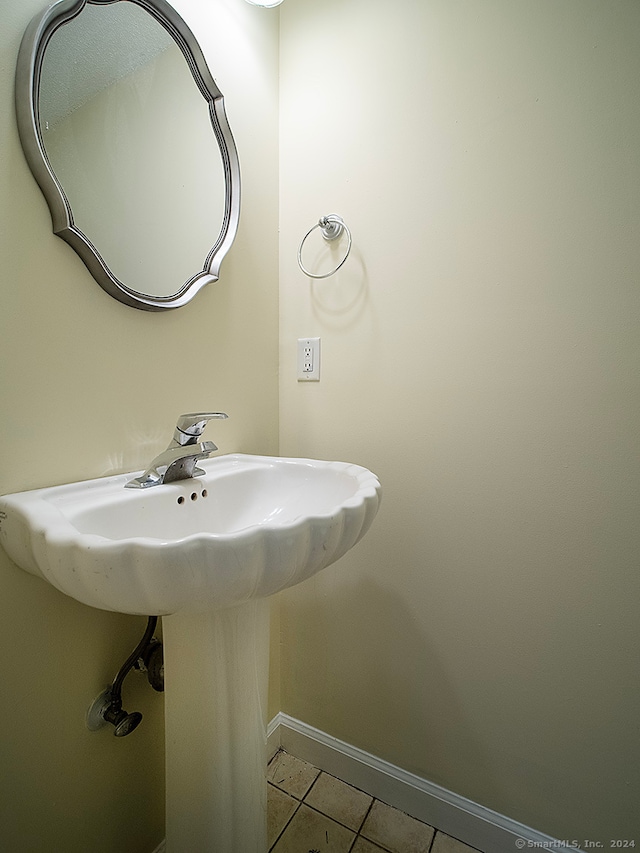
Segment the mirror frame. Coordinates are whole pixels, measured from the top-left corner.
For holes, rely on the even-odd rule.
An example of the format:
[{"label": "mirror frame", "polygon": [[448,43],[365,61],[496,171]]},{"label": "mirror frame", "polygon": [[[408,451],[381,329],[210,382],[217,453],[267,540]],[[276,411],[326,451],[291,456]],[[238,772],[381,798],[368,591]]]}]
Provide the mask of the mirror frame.
[{"label": "mirror frame", "polygon": [[123,0],[58,0],[32,20],[23,37],[18,56],[15,88],[18,131],[27,162],[50,208],[54,233],[66,241],[79,255],[99,285],[109,294],[126,305],[148,311],[159,311],[177,308],[187,304],[205,285],[218,280],[220,264],[236,236],[240,211],[240,169],[236,147],[226,115],[223,97],[212,76],[197,40],[180,15],[164,0],[124,0],[143,9],[165,28],[181,50],[196,84],[208,105],[212,129],[219,146],[224,171],[225,197],[224,215],[221,230],[201,269],[169,296],[152,296],[133,289],[115,277],[93,244],[75,223],[70,203],[50,164],[44,147],[39,114],[39,92],[43,58],[49,39],[58,28],[79,14],[88,5],[109,5]]}]

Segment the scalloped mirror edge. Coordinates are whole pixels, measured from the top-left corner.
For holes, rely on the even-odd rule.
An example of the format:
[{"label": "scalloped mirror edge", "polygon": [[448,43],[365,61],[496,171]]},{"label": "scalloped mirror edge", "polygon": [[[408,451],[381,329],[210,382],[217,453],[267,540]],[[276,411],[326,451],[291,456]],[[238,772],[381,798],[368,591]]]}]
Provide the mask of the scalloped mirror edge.
[{"label": "scalloped mirror edge", "polygon": [[226,115],[223,97],[212,76],[197,40],[180,15],[164,0],[126,0],[147,12],[166,29],[181,50],[197,86],[208,104],[212,130],[217,140],[223,165],[225,193],[223,223],[217,239],[208,254],[203,269],[195,274],[170,296],[153,296],[133,289],[115,277],[89,238],[75,225],[72,210],[64,191],[49,162],[44,146],[40,124],[38,99],[43,58],[47,44],[56,29],[79,14],[86,5],[107,5],[121,0],[57,0],[31,21],[23,37],[17,60],[15,93],[18,131],[26,160],[50,208],[54,233],[63,239],[75,250],[100,286],[111,296],[130,307],[150,311],[160,311],[178,308],[190,302],[205,285],[218,280],[221,262],[233,243],[237,232],[240,209],[240,169],[236,146]]}]

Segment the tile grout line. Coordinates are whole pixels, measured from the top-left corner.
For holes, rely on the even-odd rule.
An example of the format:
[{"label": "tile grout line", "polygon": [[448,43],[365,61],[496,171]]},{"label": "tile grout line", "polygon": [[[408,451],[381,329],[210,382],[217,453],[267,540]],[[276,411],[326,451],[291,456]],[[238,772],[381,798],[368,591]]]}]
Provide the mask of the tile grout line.
[{"label": "tile grout line", "polygon": [[[274,781],[269,783],[275,788],[287,795],[296,802],[296,807],[269,849],[269,853],[273,851],[280,841],[303,804],[309,809],[353,833],[354,837],[346,853],[351,853],[360,838],[368,842],[373,843],[365,836],[361,832],[376,802],[381,802],[364,790],[360,792],[372,798],[362,819],[358,825],[358,830],[343,823],[334,816],[327,814],[318,807],[308,803],[306,799],[312,791],[322,775],[332,776],[324,771],[315,768],[318,772],[301,798],[279,786],[285,779],[280,780],[280,784]],[[437,828],[429,825],[433,832],[427,853],[433,853],[436,837],[439,831]],[[389,849],[375,841],[378,848],[384,853],[390,853]],[[287,754],[285,750],[277,751]],[[276,756],[274,755],[269,764]]]},{"label": "tile grout line", "polygon": [[[288,796],[297,803],[296,807],[278,835],[275,839],[273,843],[269,848],[269,853],[274,849],[284,834],[303,803],[306,797],[315,785],[323,771],[318,770],[317,774],[304,794],[299,798],[294,794],[280,786],[285,779],[280,780],[280,783],[275,782],[267,782],[275,788]],[[268,763],[267,768],[274,761],[278,754],[287,754],[285,750],[279,749]],[[323,814],[321,811],[317,813]],[[304,803],[309,808],[308,804]]]},{"label": "tile grout line", "polygon": [[314,811],[326,817],[350,831],[355,833],[354,844],[361,831],[376,799],[365,792],[360,792],[371,798],[371,802],[367,808],[364,816],[358,825],[357,829],[344,823],[333,815],[328,814],[317,807],[307,802],[307,798],[322,775],[326,776],[330,778],[337,779],[338,777],[332,776],[324,771],[320,771],[305,794],[301,802]]},{"label": "tile grout line", "polygon": [[369,805],[357,831],[350,848],[349,853],[353,850],[353,848],[357,842],[358,838],[362,837],[360,833],[373,807],[374,801],[375,803],[375,798],[372,797]]},{"label": "tile grout line", "polygon": [[[318,813],[348,830],[354,833],[354,837],[347,853],[351,853],[359,837],[368,840],[366,837],[361,835],[361,831],[376,801],[369,793],[361,792],[372,799],[361,821],[356,829],[343,823],[334,816],[330,815],[318,808],[306,802],[306,799],[311,792],[322,775],[331,776],[324,771],[320,771],[311,784],[300,803]],[[389,851],[381,847],[384,853],[389,853]]]},{"label": "tile grout line", "polygon": [[[282,829],[275,839],[273,843],[269,848],[269,853],[274,849],[284,834],[286,830],[289,826],[295,815],[300,808],[301,802],[291,795],[297,804],[293,812],[289,818],[285,823]],[[283,789],[278,788],[279,791]]]},{"label": "tile grout line", "polygon": [[[322,770],[313,781],[303,797],[303,799],[299,799],[294,795],[281,788],[275,783],[269,783],[279,790],[291,797],[298,804],[269,849],[269,853],[273,850],[284,834],[303,803],[309,809],[314,812],[321,815],[342,827],[354,833],[354,837],[347,853],[350,853],[360,837],[366,841],[370,840],[360,833],[377,799],[371,797],[371,801],[357,829],[355,829],[341,822],[337,818],[306,802],[306,798],[313,788],[323,771]],[[388,849],[382,846],[376,842],[377,846],[385,853],[389,853]]]},{"label": "tile grout line", "polygon": [[[356,834],[359,836],[372,809],[375,802],[376,802],[375,798],[371,797],[371,801],[361,822]],[[366,794],[370,797],[371,795]]]},{"label": "tile grout line", "polygon": [[[300,807],[302,800],[280,786],[285,781],[283,778],[280,783],[268,781],[273,787],[290,797],[297,803],[294,810],[274,840],[272,845],[268,848],[268,853],[271,853],[281,839]],[[268,763],[267,768],[276,758],[280,754],[285,752],[283,749],[279,749]],[[315,784],[315,779],[309,789]]]}]

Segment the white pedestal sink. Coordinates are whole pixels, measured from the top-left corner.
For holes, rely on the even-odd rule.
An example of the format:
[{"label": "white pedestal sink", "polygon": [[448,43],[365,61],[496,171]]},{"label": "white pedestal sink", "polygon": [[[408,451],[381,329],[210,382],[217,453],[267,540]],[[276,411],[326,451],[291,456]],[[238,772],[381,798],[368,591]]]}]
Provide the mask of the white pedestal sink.
[{"label": "white pedestal sink", "polygon": [[204,476],[139,490],[124,489],[131,473],[0,497],[0,541],[17,566],[41,577],[66,594],[93,607],[132,614],[164,616],[167,819],[167,853],[264,853],[266,847],[265,709],[268,661],[268,596],[305,579],[337,560],[365,534],[379,509],[380,483],[369,470],[347,463],[236,454],[203,461]]}]

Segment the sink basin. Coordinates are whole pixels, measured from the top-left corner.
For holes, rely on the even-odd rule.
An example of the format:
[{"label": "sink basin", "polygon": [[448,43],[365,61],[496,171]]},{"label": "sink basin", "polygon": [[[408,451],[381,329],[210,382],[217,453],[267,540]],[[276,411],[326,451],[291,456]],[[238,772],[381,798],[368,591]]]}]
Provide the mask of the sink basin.
[{"label": "sink basin", "polygon": [[367,469],[348,463],[235,454],[202,461],[204,475],[143,490],[124,489],[132,473],[8,495],[0,498],[0,541],[17,566],[43,578],[72,598],[96,608],[132,614],[167,615],[183,611],[205,611],[267,596],[303,580],[337,560],[365,534],[376,515],[380,500],[380,481]]}]

